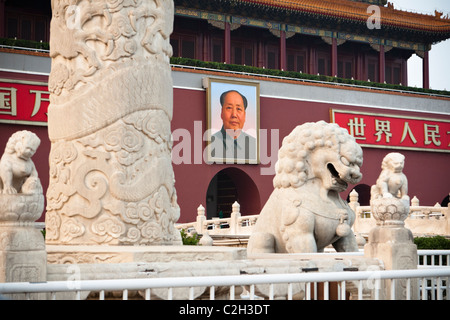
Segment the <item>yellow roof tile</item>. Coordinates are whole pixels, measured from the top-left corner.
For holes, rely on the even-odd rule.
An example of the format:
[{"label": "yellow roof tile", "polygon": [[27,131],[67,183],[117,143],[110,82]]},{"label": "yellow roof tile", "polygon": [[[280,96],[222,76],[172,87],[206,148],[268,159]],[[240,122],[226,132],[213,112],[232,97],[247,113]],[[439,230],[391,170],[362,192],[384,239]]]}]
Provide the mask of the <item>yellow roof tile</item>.
[{"label": "yellow roof tile", "polygon": [[[342,18],[356,20],[363,22],[373,15],[373,11],[368,10],[369,4],[365,3],[346,0],[253,0],[237,0],[241,2],[252,3],[256,5],[271,7],[276,7],[288,10],[307,12],[314,14],[325,15]],[[432,32],[450,32],[450,19],[447,17],[442,17],[437,11],[435,15],[421,14],[399,10],[395,9],[390,3],[387,7],[380,7],[381,17],[381,25],[390,26]]]}]

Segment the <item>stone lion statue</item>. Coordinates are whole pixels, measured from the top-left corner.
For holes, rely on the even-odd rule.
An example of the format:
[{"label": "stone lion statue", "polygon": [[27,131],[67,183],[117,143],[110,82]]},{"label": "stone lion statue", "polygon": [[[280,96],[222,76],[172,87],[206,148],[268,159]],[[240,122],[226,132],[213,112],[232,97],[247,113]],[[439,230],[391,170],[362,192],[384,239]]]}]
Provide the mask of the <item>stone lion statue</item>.
[{"label": "stone lion statue", "polygon": [[382,170],[376,182],[376,185],[372,186],[371,191],[371,200],[381,198],[393,198],[393,197],[406,200],[409,202],[407,178],[403,172],[405,159],[404,155],[394,152],[393,152],[386,155],[383,159],[381,166]]},{"label": "stone lion statue", "polygon": [[339,193],[347,189],[348,183],[353,184],[358,183],[362,177],[360,171],[363,161],[362,149],[348,132],[336,124],[331,124],[321,121],[316,123],[306,123],[297,127],[285,138],[279,151],[279,157],[276,167],[276,174],[274,178],[274,190],[260,214],[249,241],[248,248],[248,253],[295,253],[322,252],[325,247],[332,244],[337,251],[357,251],[358,247],[355,236],[351,230],[355,217],[354,213],[345,201],[340,198]]},{"label": "stone lion statue", "polygon": [[40,144],[40,139],[34,133],[24,130],[15,133],[9,138],[3,155],[0,160],[0,190],[2,194],[31,193],[42,193],[42,189],[36,168],[31,158],[35,153]]},{"label": "stone lion statue", "polygon": [[409,205],[410,199],[408,195],[408,183],[406,175],[403,173],[405,158],[401,153],[392,152],[386,155],[383,159],[381,167],[382,170],[375,184],[371,188],[371,198],[370,202],[372,215],[376,220],[378,225],[388,225],[403,226],[405,220],[409,214]]}]

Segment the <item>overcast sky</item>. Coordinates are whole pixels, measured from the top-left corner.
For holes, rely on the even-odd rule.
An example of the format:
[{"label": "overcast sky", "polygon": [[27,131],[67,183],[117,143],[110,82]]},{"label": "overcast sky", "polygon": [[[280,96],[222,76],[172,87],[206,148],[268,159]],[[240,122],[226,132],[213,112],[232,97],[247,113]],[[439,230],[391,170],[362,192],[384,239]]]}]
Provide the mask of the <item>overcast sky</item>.
[{"label": "overcast sky", "polygon": [[[446,90],[450,91],[450,64],[449,60],[450,50],[450,40],[447,40],[432,46],[429,57],[430,63],[430,88],[435,89]],[[434,14],[435,9],[442,12],[445,17],[448,13],[450,17],[450,0],[389,0],[389,2],[393,3],[395,8],[410,11],[421,13]],[[422,59],[414,54],[408,61],[408,85],[413,86],[422,87]]]}]

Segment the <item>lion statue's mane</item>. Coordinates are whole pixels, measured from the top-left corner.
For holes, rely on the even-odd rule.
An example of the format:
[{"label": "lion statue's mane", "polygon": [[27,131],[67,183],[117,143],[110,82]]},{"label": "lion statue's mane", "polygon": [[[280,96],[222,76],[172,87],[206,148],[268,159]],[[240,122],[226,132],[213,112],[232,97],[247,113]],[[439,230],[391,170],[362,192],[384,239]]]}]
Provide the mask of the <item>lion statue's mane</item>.
[{"label": "lion statue's mane", "polygon": [[[327,147],[339,154],[341,144],[350,141],[355,141],[354,137],[351,136],[346,129],[340,127],[336,124],[320,121],[318,122],[312,122],[297,126],[290,134],[283,139],[282,146],[279,151],[278,160],[275,166],[276,174],[273,183],[275,188],[280,188],[299,187],[307,181],[309,175],[310,165],[308,158],[315,149]],[[360,160],[362,163],[362,156]]]}]

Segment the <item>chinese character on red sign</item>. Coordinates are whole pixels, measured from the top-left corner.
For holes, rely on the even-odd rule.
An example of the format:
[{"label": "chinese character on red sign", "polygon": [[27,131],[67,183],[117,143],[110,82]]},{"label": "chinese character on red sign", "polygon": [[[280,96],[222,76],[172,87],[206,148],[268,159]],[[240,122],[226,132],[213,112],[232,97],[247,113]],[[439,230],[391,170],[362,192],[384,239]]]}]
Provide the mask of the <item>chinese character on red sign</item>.
[{"label": "chinese character on red sign", "polygon": [[450,152],[450,119],[432,119],[413,117],[382,114],[362,113],[351,111],[344,111],[331,109],[331,121],[348,130],[351,135],[363,146],[370,147],[379,147],[401,149],[406,149],[428,151]]},{"label": "chinese character on red sign", "polygon": [[47,83],[39,83],[23,81],[5,80],[0,80],[0,122],[25,124],[40,125],[47,125],[47,113],[49,102],[49,95]]}]

